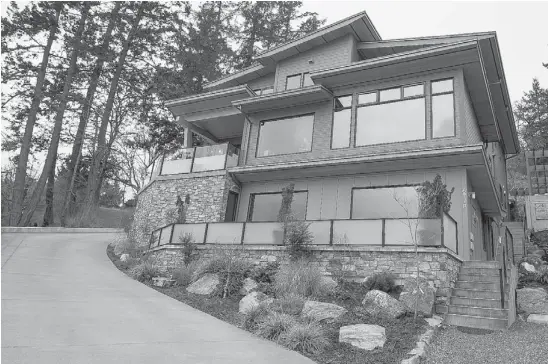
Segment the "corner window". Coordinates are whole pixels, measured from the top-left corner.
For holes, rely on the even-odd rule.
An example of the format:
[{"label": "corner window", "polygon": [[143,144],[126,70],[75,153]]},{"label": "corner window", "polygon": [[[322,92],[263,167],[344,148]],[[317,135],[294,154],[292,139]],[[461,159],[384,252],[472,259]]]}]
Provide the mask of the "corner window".
[{"label": "corner window", "polygon": [[352,95],[347,96],[335,97],[334,100],[333,126],[332,135],[332,140],[331,149],[347,148],[350,147],[350,133],[352,109]]},{"label": "corner window", "polygon": [[309,73],[308,72],[303,74],[303,87],[311,86],[315,84],[314,83],[311,78]]},{"label": "corner window", "polygon": [[301,88],[301,74],[298,74],[296,75],[287,76],[286,81],[286,90]]},{"label": "corner window", "polygon": [[262,157],[285,154],[289,154],[307,152],[311,151],[312,145],[313,128],[314,118],[313,114],[305,115],[268,121],[264,121],[260,123],[257,151],[257,157]]},{"label": "corner window", "polygon": [[[277,221],[278,215],[282,201],[282,197],[281,193],[264,193],[260,194],[251,194],[250,205],[248,216],[248,220],[254,222],[273,222]],[[291,211],[295,218],[301,220],[305,220],[306,216],[308,193],[307,191],[295,191],[293,195],[293,200],[291,206]]]},{"label": "corner window", "polygon": [[455,136],[454,94],[453,79],[446,80],[434,81],[431,83],[432,97],[432,137],[435,138],[450,137]]}]

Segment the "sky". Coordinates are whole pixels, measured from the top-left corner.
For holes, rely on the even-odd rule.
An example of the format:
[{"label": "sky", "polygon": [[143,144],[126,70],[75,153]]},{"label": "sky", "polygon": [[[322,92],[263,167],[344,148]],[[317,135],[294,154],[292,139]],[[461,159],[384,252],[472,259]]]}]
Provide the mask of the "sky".
[{"label": "sky", "polygon": [[513,104],[522,98],[524,92],[530,91],[533,78],[538,78],[542,87],[548,87],[548,70],[541,65],[548,62],[548,2],[504,1],[451,1],[403,1],[399,2],[387,1],[305,1],[303,7],[305,11],[317,12],[329,24],[365,10],[379,33],[383,40],[413,37],[492,31],[496,31],[510,95]]}]

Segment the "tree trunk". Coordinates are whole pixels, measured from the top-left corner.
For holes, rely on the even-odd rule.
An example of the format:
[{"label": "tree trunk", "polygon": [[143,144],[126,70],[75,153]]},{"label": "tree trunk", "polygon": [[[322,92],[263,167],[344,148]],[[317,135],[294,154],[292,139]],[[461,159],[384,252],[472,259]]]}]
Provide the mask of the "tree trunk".
[{"label": "tree trunk", "polygon": [[143,15],[144,7],[144,3],[141,3],[129,33],[123,45],[122,51],[118,60],[115,73],[111,83],[107,100],[104,112],[102,116],[97,142],[97,150],[93,157],[91,169],[89,175],[85,206],[89,209],[97,208],[99,191],[101,187],[102,176],[106,162],[105,157],[107,155],[106,134],[120,78],[124,67],[125,61],[129,48],[138,29],[140,21]]},{"label": "tree trunk", "polygon": [[46,227],[54,224],[54,214],[53,209],[54,193],[55,177],[56,163],[54,162],[51,167],[48,173],[48,178],[47,182],[45,200],[46,204],[46,208],[44,213],[42,226]]},{"label": "tree trunk", "polygon": [[84,2],[81,16],[74,40],[73,49],[71,55],[69,68],[65,80],[64,87],[54,125],[51,142],[48,151],[45,163],[42,172],[30,199],[29,205],[19,223],[19,226],[25,226],[29,223],[41,197],[50,169],[55,166],[56,161],[64,114],[68,100],[68,96],[72,83],[72,78],[76,69],[78,54],[81,47],[81,39],[90,6],[90,2]]},{"label": "tree trunk", "polygon": [[14,187],[12,199],[12,208],[10,214],[9,224],[12,226],[18,225],[22,216],[23,204],[25,196],[25,190],[27,171],[27,166],[34,126],[36,122],[37,115],[43,96],[43,89],[51,48],[57,32],[59,19],[63,5],[59,3],[55,6],[56,12],[55,18],[51,26],[46,46],[43,55],[39,72],[38,73],[34,93],[24,134],[22,141],[14,183]]},{"label": "tree trunk", "polygon": [[60,218],[62,226],[65,226],[67,211],[72,211],[73,207],[73,190],[76,176],[82,153],[84,135],[89,117],[90,111],[103,67],[111,40],[114,27],[121,4],[120,2],[116,2],[110,16],[110,18],[99,53],[98,57],[91,76],[89,85],[80,116],[78,128],[76,133],[68,168],[67,180],[69,185],[65,195]]}]

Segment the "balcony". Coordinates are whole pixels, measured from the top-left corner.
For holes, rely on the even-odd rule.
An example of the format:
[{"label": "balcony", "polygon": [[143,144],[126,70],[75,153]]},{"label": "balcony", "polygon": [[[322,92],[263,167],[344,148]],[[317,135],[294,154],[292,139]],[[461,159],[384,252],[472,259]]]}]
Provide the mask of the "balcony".
[{"label": "balcony", "polygon": [[238,162],[239,149],[228,143],[196,147],[179,150],[170,155],[165,155],[160,164],[157,175],[163,176],[167,175],[186,174],[198,172],[202,172],[219,170],[223,170],[229,167],[237,166]]},{"label": "balcony", "polygon": [[[458,241],[457,222],[446,212],[442,218],[430,219],[387,219],[320,220],[308,221],[310,231],[314,237],[314,246],[380,246],[385,247],[414,246],[412,232],[421,247],[431,247],[446,248],[458,254]],[[191,234],[197,244],[254,245],[284,245],[284,232],[283,225],[279,222],[213,222],[210,223],[172,224],[153,231],[150,239],[149,248],[155,248],[160,246],[180,244],[180,238],[187,234]]]}]

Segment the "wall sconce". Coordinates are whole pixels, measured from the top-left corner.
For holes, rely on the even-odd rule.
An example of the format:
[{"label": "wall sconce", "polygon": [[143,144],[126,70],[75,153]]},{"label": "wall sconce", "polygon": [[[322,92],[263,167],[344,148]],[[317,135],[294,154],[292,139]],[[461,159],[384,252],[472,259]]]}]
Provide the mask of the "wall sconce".
[{"label": "wall sconce", "polygon": [[469,192],[468,195],[468,197],[474,200],[475,200],[476,197],[475,192]]}]

